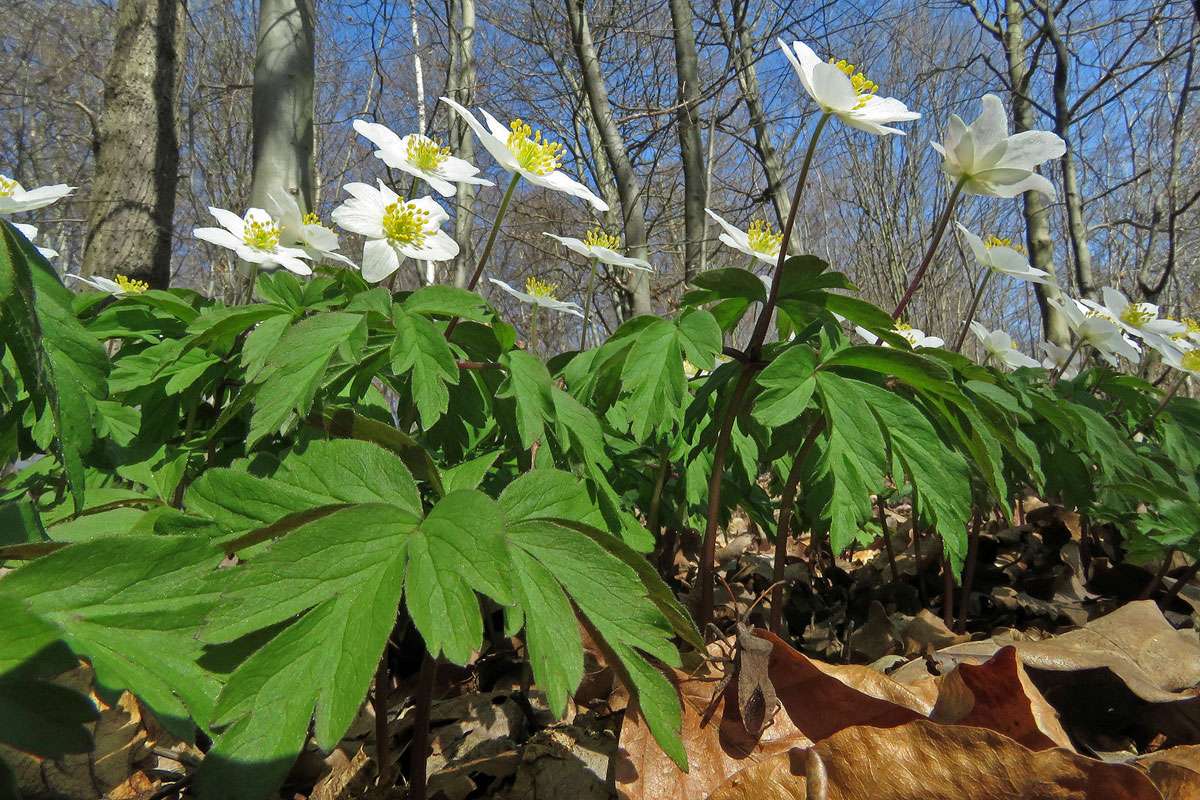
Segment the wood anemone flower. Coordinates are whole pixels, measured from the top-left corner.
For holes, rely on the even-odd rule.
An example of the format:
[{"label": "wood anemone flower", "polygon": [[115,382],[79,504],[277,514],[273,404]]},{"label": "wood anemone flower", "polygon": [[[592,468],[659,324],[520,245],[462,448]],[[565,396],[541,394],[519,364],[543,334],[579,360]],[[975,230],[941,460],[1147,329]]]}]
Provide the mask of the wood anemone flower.
[{"label": "wood anemone flower", "polygon": [[6,215],[44,208],[71,194],[75,187],[61,184],[38,187],[30,190],[25,190],[18,181],[0,173],[0,215]]},{"label": "wood anemone flower", "polygon": [[457,112],[472,129],[481,143],[505,171],[519,175],[534,184],[584,199],[599,211],[608,211],[609,205],[581,183],[572,178],[560,169],[562,162],[562,144],[543,140],[540,130],[536,132],[519,119],[513,120],[507,129],[485,110],[479,109],[487,123],[486,127],[467,109],[446,96],[440,99]]},{"label": "wood anemone flower", "polygon": [[451,155],[449,149],[441,146],[435,139],[419,134],[411,134],[401,137],[384,125],[356,119],[353,124],[354,130],[369,140],[378,148],[373,154],[389,166],[423,180],[443,196],[454,196],[458,190],[456,184],[463,183],[491,186],[494,182],[477,176],[479,169],[467,161]]},{"label": "wood anemone flower", "polygon": [[1092,309],[1080,301],[1069,297],[1047,299],[1050,304],[1061,311],[1073,333],[1085,344],[1095,349],[1104,360],[1112,366],[1117,367],[1119,355],[1135,364],[1140,360],[1140,347],[1126,336],[1110,314]]},{"label": "wood anemone flower", "polygon": [[[39,230],[36,226],[22,223],[11,223],[30,243],[34,243],[38,235]],[[35,245],[36,248],[41,255],[48,260],[58,257],[59,253],[55,250],[51,248],[42,247]]]},{"label": "wood anemone flower", "polygon": [[282,232],[279,224],[266,210],[259,208],[250,208],[243,218],[225,209],[210,207],[209,211],[222,224],[220,228],[203,227],[194,229],[193,235],[202,240],[235,251],[240,259],[268,269],[279,266],[299,275],[311,275],[312,269],[301,259],[308,259],[309,255],[303,249],[281,245]]},{"label": "wood anemone flower", "polygon": [[932,147],[943,156],[942,170],[951,179],[962,184],[962,191],[968,194],[1012,198],[1030,190],[1037,191],[1053,199],[1057,193],[1049,180],[1035,172],[1037,166],[1051,159],[1061,157],[1065,152],[1065,143],[1058,135],[1047,131],[1026,131],[1009,135],[1007,116],[1002,102],[996,95],[988,94],[981,99],[982,109],[978,118],[968,126],[958,115],[951,115],[943,144],[931,143]]},{"label": "wood anemone flower", "polygon": [[1040,284],[1055,283],[1053,276],[1045,271],[1032,267],[1026,255],[1009,241],[990,236],[985,240],[974,234],[959,223],[955,223],[968,244],[977,262],[991,271],[1033,283]]},{"label": "wood anemone flower", "polygon": [[826,114],[831,114],[850,126],[873,135],[905,135],[903,131],[890,126],[891,123],[916,120],[922,116],[919,112],[910,111],[903,102],[894,98],[877,96],[878,84],[870,80],[852,64],[842,60],[823,61],[804,43],[795,40],[790,47],[780,38],[778,43],[795,70],[804,89]]},{"label": "wood anemone flower", "polygon": [[505,282],[494,278],[489,278],[490,282],[520,301],[538,307],[583,317],[582,308],[575,303],[558,300],[554,295],[556,285],[546,283],[531,277],[526,281],[526,292],[516,289]]},{"label": "wood anemone flower", "polygon": [[1173,341],[1174,336],[1188,333],[1187,325],[1178,321],[1159,317],[1159,306],[1145,302],[1131,302],[1117,289],[1110,287],[1102,288],[1103,305],[1087,298],[1080,301],[1094,312],[1108,317],[1118,326],[1127,333],[1140,338],[1147,344],[1161,353],[1168,349],[1178,349]]},{"label": "wood anemone flower", "polygon": [[1002,368],[1039,367],[1039,362],[1016,349],[1013,340],[1007,332],[1000,330],[990,330],[978,322],[972,320],[969,327],[980,341],[986,356],[986,360],[994,365]]},{"label": "wood anemone flower", "polygon": [[343,186],[352,197],[332,212],[333,221],[343,229],[366,237],[361,270],[364,280],[376,284],[395,272],[403,258],[412,258],[421,261],[446,261],[454,258],[460,250],[456,241],[439,228],[450,217],[434,199],[428,196],[413,200],[404,200],[380,181],[377,188],[358,182]]},{"label": "wood anemone flower", "polygon": [[650,272],[654,269],[648,261],[623,255],[615,250],[619,243],[617,237],[590,230],[585,240],[569,237],[563,237],[547,232],[543,235],[556,240],[572,251],[589,258],[594,258],[603,264]]},{"label": "wood anemone flower", "polygon": [[269,211],[279,220],[281,241],[284,245],[298,247],[303,250],[314,263],[327,262],[337,262],[357,269],[357,265],[344,255],[338,252],[339,244],[337,234],[329,228],[321,224],[316,214],[302,214],[299,205],[290,193],[281,191],[268,194]]},{"label": "wood anemone flower", "polygon": [[734,249],[772,266],[776,264],[782,244],[782,234],[775,232],[765,220],[754,220],[746,232],[731,224],[710,209],[706,209],[707,214],[720,225],[723,231],[718,237],[721,242]]}]

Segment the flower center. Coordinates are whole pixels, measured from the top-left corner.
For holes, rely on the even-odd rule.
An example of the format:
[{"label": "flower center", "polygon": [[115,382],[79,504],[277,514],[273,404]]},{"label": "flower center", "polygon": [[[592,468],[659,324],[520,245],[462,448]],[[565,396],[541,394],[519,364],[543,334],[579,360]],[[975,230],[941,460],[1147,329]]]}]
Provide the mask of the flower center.
[{"label": "flower center", "polygon": [[1135,328],[1140,328],[1148,322],[1155,318],[1155,314],[1142,304],[1138,303],[1131,303],[1121,312],[1120,317],[1121,321]]},{"label": "flower center", "polygon": [[314,212],[308,212],[302,216],[302,224],[307,225],[320,225],[321,221],[319,215]]},{"label": "flower center", "polygon": [[859,98],[855,108],[862,108],[867,102],[879,89],[878,84],[872,81],[861,71],[856,71],[856,65],[850,63],[843,59],[836,60],[831,57],[828,61],[850,79],[852,86]]},{"label": "flower center", "polygon": [[1193,349],[1183,354],[1181,361],[1182,368],[1191,372],[1200,372],[1200,349]]},{"label": "flower center", "polygon": [[429,223],[429,212],[401,198],[385,208],[382,224],[382,228],[389,241],[395,244],[409,245],[422,247],[428,234],[426,230]]},{"label": "flower center", "polygon": [[613,250],[617,249],[620,245],[620,237],[608,234],[598,227],[596,227],[586,233],[584,244],[590,247],[601,247]]},{"label": "flower center", "polygon": [[1025,249],[1020,244],[1016,244],[1009,238],[1004,238],[993,235],[989,235],[984,241],[984,245],[988,250],[998,247],[1005,247],[1013,250],[1024,255]]},{"label": "flower center", "polygon": [[1179,321],[1184,325],[1186,329],[1178,333],[1172,334],[1170,338],[1177,341],[1187,340],[1200,333],[1200,321],[1192,317],[1185,317]]},{"label": "flower center", "polygon": [[914,330],[911,325],[903,322],[897,322],[894,327],[895,331],[902,333]]},{"label": "flower center", "polygon": [[535,277],[530,276],[527,280],[525,286],[526,293],[537,298],[552,300],[556,300],[555,292],[557,288],[557,284],[542,281]]},{"label": "flower center", "polygon": [[124,275],[117,274],[114,280],[125,293],[138,294],[145,292],[150,288],[147,282],[131,279]]},{"label": "flower center", "polygon": [[406,146],[407,152],[407,160],[413,165],[422,171],[431,172],[437,169],[450,155],[449,147],[442,147],[437,140],[421,135],[414,135],[409,138]]},{"label": "flower center", "polygon": [[246,245],[259,250],[273,251],[278,245],[280,238],[280,226],[270,217],[263,219],[246,220],[244,225],[243,240]]},{"label": "flower center", "polygon": [[563,147],[560,143],[544,141],[540,130],[533,133],[531,127],[518,118],[510,123],[511,131],[507,138],[506,145],[522,169],[537,175],[546,175],[560,168]]},{"label": "flower center", "polygon": [[780,251],[782,240],[782,234],[774,232],[767,221],[759,219],[752,221],[747,232],[748,244],[752,250],[769,255],[776,255]]},{"label": "flower center", "polygon": [[16,180],[0,174],[0,197],[11,197],[22,188]]}]

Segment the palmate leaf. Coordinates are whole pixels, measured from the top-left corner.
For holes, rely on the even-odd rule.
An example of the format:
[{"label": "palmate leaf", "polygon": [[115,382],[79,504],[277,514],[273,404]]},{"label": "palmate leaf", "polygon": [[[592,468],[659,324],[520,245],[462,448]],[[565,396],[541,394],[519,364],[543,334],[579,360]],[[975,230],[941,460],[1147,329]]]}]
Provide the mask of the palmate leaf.
[{"label": "palmate leaf", "polygon": [[95,442],[96,402],[105,398],[109,362],[98,340],[79,323],[72,310],[72,293],[62,285],[53,268],[31,243],[6,221],[0,219],[0,343],[10,350],[24,383],[37,408],[46,410],[54,424],[54,451],[64,469],[76,508],[84,506],[84,474],[83,457]]},{"label": "palmate leaf", "polygon": [[882,487],[885,468],[884,440],[869,405],[857,389],[859,383],[828,372],[817,372],[816,379],[827,421],[828,428],[822,461],[823,471],[828,473],[829,497],[822,520],[829,528],[831,548],[837,553],[855,539],[862,524],[873,516],[870,495]]},{"label": "palmate leaf", "polygon": [[427,318],[395,307],[393,315],[396,332],[390,351],[392,369],[399,375],[408,375],[413,400],[420,415],[422,426],[426,428],[432,427],[447,409],[449,404],[448,386],[459,383],[459,372],[453,355],[442,332]]}]

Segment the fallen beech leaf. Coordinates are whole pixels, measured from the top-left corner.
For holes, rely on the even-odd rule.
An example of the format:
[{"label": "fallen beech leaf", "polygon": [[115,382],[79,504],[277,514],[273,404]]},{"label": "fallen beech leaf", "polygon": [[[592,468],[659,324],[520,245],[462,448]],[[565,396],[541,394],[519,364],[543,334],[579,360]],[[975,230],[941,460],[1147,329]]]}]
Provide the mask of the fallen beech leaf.
[{"label": "fallen beech leaf", "polygon": [[982,727],[1002,733],[1032,750],[1040,750],[1057,747],[1075,750],[1060,722],[1057,713],[1033,684],[1017,657],[1017,648],[1008,645],[982,665],[960,664],[942,679],[936,704],[930,716],[934,721]]},{"label": "fallen beech leaf", "polygon": [[1173,747],[1144,756],[1137,760],[1137,765],[1145,769],[1153,782],[1166,800],[1200,800],[1200,745]]},{"label": "fallen beech leaf", "polygon": [[[1033,752],[997,732],[959,725],[945,726],[922,720],[887,729],[861,726],[850,727],[814,746],[827,773],[827,800],[1077,800],[1162,800],[1162,796],[1143,772],[1129,765],[1110,764],[1058,749]],[[805,751],[795,749],[766,760],[735,775],[710,795],[708,800],[808,800]]]},{"label": "fallen beech leaf", "polygon": [[904,626],[902,634],[905,654],[913,656],[959,643],[969,641],[970,636],[965,634],[956,634],[948,628],[942,619],[927,609],[923,609]]}]

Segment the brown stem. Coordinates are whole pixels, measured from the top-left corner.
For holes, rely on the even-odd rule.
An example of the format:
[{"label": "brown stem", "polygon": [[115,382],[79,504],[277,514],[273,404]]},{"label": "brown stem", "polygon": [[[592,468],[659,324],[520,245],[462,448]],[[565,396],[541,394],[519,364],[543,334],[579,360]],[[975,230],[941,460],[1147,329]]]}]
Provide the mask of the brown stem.
[{"label": "brown stem", "polygon": [[919,527],[917,508],[917,501],[914,494],[912,505],[912,526],[913,547],[916,564],[916,573],[918,594],[922,607],[927,607],[929,603],[923,573],[922,555],[920,546]]},{"label": "brown stem", "polygon": [[826,421],[822,417],[814,423],[801,447],[797,453],[787,476],[781,493],[772,578],[773,585],[769,619],[769,628],[774,634],[781,635],[784,585],[787,550],[787,544],[790,537],[790,526],[795,497],[801,475],[801,466],[819,435],[824,429]]},{"label": "brown stem", "polygon": [[965,183],[965,179],[960,179],[955,185],[948,199],[947,206],[936,226],[929,246],[923,258],[905,292],[892,314],[893,320],[899,319],[919,287],[929,267],[951,217],[958,199]]},{"label": "brown stem", "polygon": [[887,558],[889,563],[893,583],[899,583],[899,576],[894,553],[893,547],[888,530],[886,516],[886,502],[880,494],[877,498],[879,520]]},{"label": "brown stem", "polygon": [[943,576],[944,580],[943,587],[943,607],[942,611],[943,621],[948,628],[952,627],[955,623],[954,612],[954,589],[955,585],[950,562],[948,558],[942,558],[942,564]]},{"label": "brown stem", "polygon": [[386,644],[379,662],[375,676],[374,692],[372,698],[372,707],[375,714],[375,729],[376,761],[378,772],[378,785],[386,790],[392,784],[390,746],[390,737],[388,723],[388,703],[390,691],[390,676],[388,666],[388,647]]},{"label": "brown stem", "polygon": [[1156,573],[1145,586],[1137,598],[1139,600],[1146,600],[1152,597],[1159,588],[1165,575],[1169,569],[1176,550],[1174,547],[1169,547],[1164,555],[1162,563]]},{"label": "brown stem", "polygon": [[419,673],[418,683],[414,699],[415,709],[411,748],[409,773],[410,787],[409,800],[426,800],[427,790],[427,761],[429,753],[429,734],[433,691],[436,674],[436,660],[426,651]]},{"label": "brown stem", "polygon": [[720,508],[721,490],[725,461],[731,438],[731,430],[754,371],[748,367],[743,367],[725,412],[714,449],[713,463],[708,488],[709,499],[707,509],[705,530],[697,579],[700,586],[700,596],[698,612],[698,624],[703,631],[712,620],[714,607],[714,586],[717,522]]},{"label": "brown stem", "polygon": [[1130,439],[1135,438],[1138,434],[1146,432],[1165,408],[1169,402],[1183,385],[1186,381],[1189,373],[1181,371],[1179,378],[1175,382],[1163,396],[1153,413],[1141,422],[1132,433]]},{"label": "brown stem", "polygon": [[983,275],[973,296],[961,328],[956,338],[953,348],[954,353],[961,352],[971,325],[992,274],[992,270],[985,267]]},{"label": "brown stem", "polygon": [[968,545],[957,621],[954,630],[960,633],[965,630],[969,594],[972,589],[976,569],[979,538],[982,522],[982,514],[976,509],[969,534]]},{"label": "brown stem", "polygon": [[1084,343],[1082,338],[1076,340],[1064,361],[1061,365],[1056,368],[1049,378],[1049,383],[1052,387],[1056,385],[1058,381],[1074,359],[1081,349]]},{"label": "brown stem", "polygon": [[1164,595],[1160,601],[1164,604],[1171,603],[1181,592],[1200,572],[1200,559],[1197,559],[1184,573],[1179,576],[1175,583]]},{"label": "brown stem", "polygon": [[670,464],[669,460],[664,455],[660,460],[650,504],[647,515],[647,527],[656,543],[660,538],[660,527],[661,501]]}]

